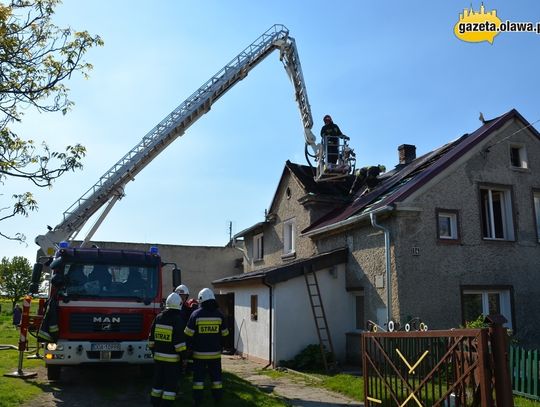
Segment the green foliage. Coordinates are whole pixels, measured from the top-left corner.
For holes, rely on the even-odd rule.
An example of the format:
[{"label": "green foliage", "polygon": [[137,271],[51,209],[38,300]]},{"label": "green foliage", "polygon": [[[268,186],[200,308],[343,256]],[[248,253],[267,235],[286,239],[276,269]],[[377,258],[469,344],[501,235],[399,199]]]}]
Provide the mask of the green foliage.
[{"label": "green foliage", "polygon": [[476,320],[470,321],[466,321],[465,328],[475,329],[478,328],[488,328],[489,326],[490,325],[485,322],[484,321],[485,317],[482,314],[478,316]]},{"label": "green foliage", "polygon": [[[316,371],[324,369],[324,364],[321,353],[320,346],[316,344],[309,345],[297,355],[295,357],[293,360],[284,361],[280,361],[279,364],[281,366],[286,367],[297,370],[304,371]],[[333,356],[330,352],[326,351],[326,358],[328,362],[333,361]]]},{"label": "green foliage", "polygon": [[[68,99],[68,89],[63,83],[75,72],[79,72],[86,77],[92,66],[81,58],[92,47],[104,44],[99,36],[93,36],[85,31],[74,31],[70,28],[60,28],[53,24],[51,19],[59,0],[13,0],[6,5],[0,3],[0,183],[4,183],[8,178],[22,178],[30,180],[36,187],[50,187],[53,181],[66,172],[82,168],[81,160],[85,154],[85,147],[79,144],[68,146],[61,152],[53,151],[43,142],[38,150],[33,140],[26,140],[14,133],[9,126],[12,122],[21,122],[24,109],[32,107],[41,112],[61,112],[65,114],[74,103]],[[10,205],[0,205],[0,221],[20,215],[27,216],[39,206],[30,191],[12,195]],[[24,241],[26,236],[19,234],[10,237],[0,232],[0,236],[8,239]]]},{"label": "green foliage", "polygon": [[27,258],[19,256],[16,256],[11,259],[4,257],[0,263],[0,288],[11,301],[11,309],[13,309],[14,305],[18,302],[28,293],[28,289],[30,285],[32,274],[32,268]]}]

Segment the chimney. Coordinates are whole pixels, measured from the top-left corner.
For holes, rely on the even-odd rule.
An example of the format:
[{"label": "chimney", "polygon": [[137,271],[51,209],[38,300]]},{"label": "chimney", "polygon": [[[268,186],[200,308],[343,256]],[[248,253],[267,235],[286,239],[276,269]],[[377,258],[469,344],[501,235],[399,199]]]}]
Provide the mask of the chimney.
[{"label": "chimney", "polygon": [[398,147],[399,159],[399,164],[402,165],[408,164],[413,161],[416,157],[416,147],[415,145],[403,144]]}]

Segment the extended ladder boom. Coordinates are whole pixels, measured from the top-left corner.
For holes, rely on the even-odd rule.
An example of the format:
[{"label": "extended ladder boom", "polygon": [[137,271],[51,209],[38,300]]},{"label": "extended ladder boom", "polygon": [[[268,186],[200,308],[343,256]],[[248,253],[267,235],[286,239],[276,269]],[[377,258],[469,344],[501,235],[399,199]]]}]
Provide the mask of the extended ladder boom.
[{"label": "extended ladder boom", "polygon": [[91,216],[107,204],[103,214],[82,244],[87,242],[116,201],[123,196],[124,186],[130,181],[174,140],[183,135],[186,130],[211,108],[212,104],[243,78],[260,62],[276,49],[280,49],[280,57],[294,86],[295,94],[305,132],[306,141],[316,152],[318,147],[315,143],[315,138],[311,131],[313,121],[300,63],[294,39],[290,37],[288,29],[282,25],[274,25],[258,38],[204,84],[158,124],[132,149],[105,173],[98,181],[64,212],[62,222],[46,234],[36,238],[36,243],[47,253],[54,249],[60,241],[73,239]]}]

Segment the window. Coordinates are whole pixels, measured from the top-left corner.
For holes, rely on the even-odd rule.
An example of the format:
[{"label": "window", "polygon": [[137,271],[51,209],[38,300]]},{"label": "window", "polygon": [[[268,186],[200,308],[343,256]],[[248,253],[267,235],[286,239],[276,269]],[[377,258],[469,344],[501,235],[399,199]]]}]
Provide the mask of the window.
[{"label": "window", "polygon": [[257,321],[258,319],[258,296],[256,295],[251,295],[251,308],[250,313],[252,322],[253,321]]},{"label": "window", "polygon": [[288,187],[286,190],[286,198],[289,199],[291,198],[291,189]]},{"label": "window", "polygon": [[463,323],[476,320],[481,315],[486,316],[492,314],[502,314],[507,320],[505,327],[512,329],[513,324],[512,321],[511,294],[509,288],[480,288],[476,289],[471,287],[462,289],[462,305]]},{"label": "window", "polygon": [[512,216],[511,193],[509,189],[499,188],[494,189],[482,187],[480,191],[481,199],[482,227],[483,239],[510,240],[514,240],[514,229]]},{"label": "window", "polygon": [[289,254],[293,254],[295,251],[295,218],[288,220],[283,223],[283,252],[285,255]]},{"label": "window", "polygon": [[537,239],[539,243],[540,241],[540,191],[536,191],[535,193],[534,191],[534,210],[536,227],[537,235]]},{"label": "window", "polygon": [[510,162],[512,167],[521,168],[528,168],[527,157],[525,147],[521,145],[510,145]]},{"label": "window", "polygon": [[259,234],[254,236],[253,241],[253,260],[255,261],[262,260],[264,256],[264,241],[263,234]]},{"label": "window", "polygon": [[458,212],[453,210],[437,210],[437,218],[438,238],[442,240],[458,240]]}]

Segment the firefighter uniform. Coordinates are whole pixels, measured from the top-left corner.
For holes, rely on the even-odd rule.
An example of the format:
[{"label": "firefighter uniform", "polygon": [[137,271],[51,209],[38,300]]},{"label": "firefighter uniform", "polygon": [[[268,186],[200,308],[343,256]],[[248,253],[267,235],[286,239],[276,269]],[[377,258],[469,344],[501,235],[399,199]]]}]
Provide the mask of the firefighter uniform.
[{"label": "firefighter uniform", "polygon": [[221,363],[222,337],[227,336],[229,334],[223,314],[219,310],[213,293],[210,289],[206,288],[199,293],[198,299],[201,307],[192,313],[185,329],[189,346],[193,353],[193,397],[195,406],[200,406],[203,399],[204,381],[207,369],[212,383],[212,396],[217,403],[222,399],[222,376]]},{"label": "firefighter uniform", "polygon": [[166,310],[159,314],[155,319],[152,325],[149,338],[149,347],[152,351],[154,358],[154,373],[153,386],[151,392],[151,400],[153,406],[168,406],[172,405],[176,397],[177,390],[180,374],[179,365],[186,350],[186,344],[183,329],[186,323],[182,319],[180,310],[181,304],[181,299],[178,294],[172,293],[167,297],[166,304]]}]

